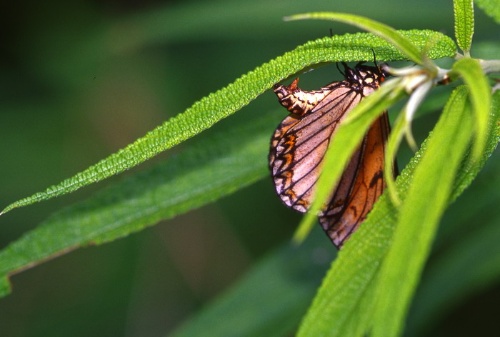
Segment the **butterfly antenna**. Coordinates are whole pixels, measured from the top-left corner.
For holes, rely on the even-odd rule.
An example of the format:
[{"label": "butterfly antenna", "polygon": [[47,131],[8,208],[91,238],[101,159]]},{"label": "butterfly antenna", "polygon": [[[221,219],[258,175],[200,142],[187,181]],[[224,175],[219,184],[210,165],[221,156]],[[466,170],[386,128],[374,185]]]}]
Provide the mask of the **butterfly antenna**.
[{"label": "butterfly antenna", "polygon": [[370,50],[372,50],[373,58],[374,63],[377,68],[379,68],[377,61],[375,52],[373,48]]},{"label": "butterfly antenna", "polygon": [[339,66],[339,62],[336,62],[336,66],[339,72],[345,77],[346,77],[346,73],[347,69],[349,69],[348,65],[344,62],[341,62],[342,66],[343,64],[344,70],[341,70]]}]

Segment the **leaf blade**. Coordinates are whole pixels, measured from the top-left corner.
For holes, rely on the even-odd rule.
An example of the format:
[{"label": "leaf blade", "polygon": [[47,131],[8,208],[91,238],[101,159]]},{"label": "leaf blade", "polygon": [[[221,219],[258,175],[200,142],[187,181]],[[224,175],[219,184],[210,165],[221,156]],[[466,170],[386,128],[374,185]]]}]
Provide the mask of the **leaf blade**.
[{"label": "leaf blade", "polygon": [[[83,187],[127,170],[197,134],[230,115],[254,99],[277,82],[308,67],[326,62],[357,60],[370,60],[375,49],[380,60],[391,59],[405,59],[404,55],[379,38],[367,33],[359,33],[319,39],[305,44],[253,70],[222,89],[203,98],[184,112],[169,120],[131,144],[70,178],[39,192],[10,204],[0,214],[3,214],[15,208],[25,206],[75,191]],[[438,42],[433,57],[437,58],[454,55],[454,43],[446,36],[437,32],[412,30],[400,32],[422,48],[431,34]]]},{"label": "leaf blade", "polygon": [[286,17],[285,20],[319,19],[324,20],[331,20],[346,23],[363,29],[383,38],[391,44],[393,45],[410,59],[418,64],[422,64],[424,61],[421,54],[414,44],[413,44],[407,39],[393,28],[379,22],[360,16],[349,14],[329,12],[314,12],[312,13],[300,14]]},{"label": "leaf blade", "polygon": [[373,332],[374,336],[396,337],[401,333],[403,321],[411,298],[418,282],[418,278],[429,253],[431,244],[440,219],[451,196],[454,179],[471,138],[471,132],[463,132],[462,122],[470,118],[466,104],[467,91],[465,87],[460,87],[453,92],[440,120],[434,129],[432,139],[428,145],[427,150],[415,172],[412,183],[404,200],[400,210],[398,222],[390,248],[381,267],[380,275],[377,281],[377,300],[375,310]]},{"label": "leaf blade", "polygon": [[454,14],[455,30],[455,37],[457,41],[458,46],[464,51],[465,55],[469,55],[474,31],[474,15],[473,0],[454,0],[453,3]]},{"label": "leaf blade", "polygon": [[472,104],[472,112],[475,116],[473,121],[475,134],[475,139],[473,151],[473,160],[477,160],[482,154],[487,143],[486,139],[488,132],[488,128],[490,124],[489,117],[489,113],[491,105],[491,89],[487,78],[483,72],[479,61],[469,58],[462,58],[453,65],[453,72],[457,73],[461,76],[468,87]]},{"label": "leaf blade", "polygon": [[[179,154],[139,174],[132,176],[101,191],[92,197],[54,214],[32,230],[0,251],[0,277],[4,278],[80,247],[96,244],[101,244],[121,238],[155,224],[163,219],[168,219],[211,202],[267,176],[266,151],[273,125],[278,123],[279,115],[269,114],[252,124],[241,123],[223,132],[201,139],[187,147]],[[241,140],[241,134],[252,134],[252,138],[245,141]]]}]

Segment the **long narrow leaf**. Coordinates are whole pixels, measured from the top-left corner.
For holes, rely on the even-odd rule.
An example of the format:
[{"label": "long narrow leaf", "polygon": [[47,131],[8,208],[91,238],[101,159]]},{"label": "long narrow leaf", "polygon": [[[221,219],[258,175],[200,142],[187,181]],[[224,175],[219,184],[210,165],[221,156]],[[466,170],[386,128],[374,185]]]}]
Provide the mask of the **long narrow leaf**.
[{"label": "long narrow leaf", "polygon": [[[15,202],[6,207],[0,215],[13,209],[72,192],[85,186],[102,180],[131,168],[160,153],[199,133],[240,109],[277,82],[308,67],[326,62],[333,62],[351,60],[371,60],[372,50],[376,50],[378,59],[383,60],[402,60],[407,58],[384,41],[369,34],[358,33],[319,39],[305,44],[292,51],[265,64],[246,74],[224,88],[200,100],[184,112],[168,120],[163,124],[128,146],[85,170],[43,191]],[[431,57],[436,58],[454,55],[454,44],[449,38],[437,32],[414,30],[400,33],[422,48],[430,35],[438,42]]]},{"label": "long narrow leaf", "polygon": [[458,46],[463,50],[466,55],[469,55],[471,45],[472,41],[472,37],[474,32],[474,15],[473,0],[453,0],[454,7],[455,36],[457,41]]},{"label": "long narrow leaf", "polygon": [[415,171],[412,183],[401,207],[399,217],[392,244],[382,266],[378,280],[373,332],[374,336],[385,337],[398,336],[402,330],[404,318],[412,296],[417,285],[422,268],[429,253],[432,241],[441,217],[450,199],[456,174],[471,139],[472,130],[466,127],[470,119],[467,103],[467,88],[459,87],[452,95],[444,110],[442,117],[434,130],[432,139],[428,144],[427,150],[420,164]]},{"label": "long narrow leaf", "polygon": [[[496,91],[492,94],[491,107],[489,114],[487,130],[487,140],[485,150],[477,163],[482,163],[489,159],[489,158],[500,142],[500,91]],[[475,177],[474,170],[471,170],[469,166],[473,166],[478,164],[468,161],[463,163],[463,168],[460,170],[456,180],[457,187],[453,195],[453,199],[455,199],[464,191],[467,186],[469,186]]]},{"label": "long narrow leaf", "polygon": [[[270,135],[279,118],[278,114],[268,114],[251,124],[235,125],[226,132],[203,138],[177,155],[170,158],[164,163],[123,181],[103,191],[86,201],[75,205],[56,214],[5,248],[0,253],[0,278],[5,279],[10,275],[77,248],[91,244],[99,244],[123,237],[152,225],[163,219],[167,219],[215,200],[268,175],[266,157]],[[242,135],[252,135],[252,137],[242,137]]]},{"label": "long narrow leaf", "polygon": [[317,12],[313,13],[300,14],[287,17],[284,19],[289,20],[316,19],[337,21],[342,22],[359,27],[385,39],[387,41],[393,45],[404,54],[412,61],[418,64],[423,64],[423,55],[413,43],[394,29],[386,25],[367,18],[350,14],[327,12]]},{"label": "long narrow leaf", "polygon": [[469,93],[472,104],[472,111],[474,115],[473,126],[474,126],[475,136],[473,152],[473,160],[477,160],[482,154],[486,145],[486,138],[488,130],[491,102],[491,88],[486,77],[483,73],[479,61],[469,58],[463,58],[455,63],[452,70],[460,75],[468,86]]},{"label": "long narrow leaf", "polygon": [[[499,166],[498,155],[483,176],[483,184],[472,185],[466,196],[462,196],[452,208],[445,220],[451,225],[445,227],[435,244],[438,249],[444,245],[439,241],[440,237],[445,237],[453,244],[431,264],[426,273],[415,297],[415,302],[410,313],[408,331],[410,336],[419,336],[425,334],[439,317],[440,312],[468,296],[470,292],[478,292],[499,278],[500,272],[497,261],[499,257],[498,244],[498,218],[496,205],[500,196],[499,190],[500,180],[497,174]],[[491,120],[488,145],[482,161],[486,160],[497,146],[500,141],[500,91],[496,91],[492,97]],[[464,169],[456,180],[457,187],[453,196],[455,199],[474,178],[469,174],[470,170]],[[457,270],[468,270],[464,277],[456,278]],[[449,280],[445,286],[440,286],[443,280]],[[447,229],[452,229],[459,234],[454,235]],[[470,223],[481,224],[471,228]],[[466,162],[464,166],[470,163]]]}]

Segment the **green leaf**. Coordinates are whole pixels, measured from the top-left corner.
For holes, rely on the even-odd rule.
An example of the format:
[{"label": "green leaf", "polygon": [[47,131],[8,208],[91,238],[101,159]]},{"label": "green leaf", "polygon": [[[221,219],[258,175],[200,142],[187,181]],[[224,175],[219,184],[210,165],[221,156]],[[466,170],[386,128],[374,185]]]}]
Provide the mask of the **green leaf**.
[{"label": "green leaf", "polygon": [[393,167],[400,144],[406,128],[409,128],[403,114],[399,114],[392,127],[391,132],[387,141],[385,153],[384,172],[384,177],[387,187],[388,193],[392,202],[398,206],[400,202],[396,187]]},{"label": "green leaf", "polygon": [[478,7],[482,9],[486,14],[493,18],[496,22],[496,23],[500,23],[500,7],[497,0],[475,0],[474,2],[476,3]]},{"label": "green leaf", "polygon": [[486,139],[488,131],[489,121],[489,112],[491,105],[491,89],[489,85],[487,77],[484,75],[479,61],[469,58],[462,58],[453,65],[453,71],[463,78],[468,87],[470,98],[472,102],[472,110],[474,117],[473,123],[475,134],[475,139],[473,153],[473,160],[477,160],[482,154],[486,145]]},{"label": "green leaf", "polygon": [[210,137],[201,137],[193,144],[187,147],[179,154],[171,157],[163,163],[129,178],[100,192],[88,200],[75,205],[55,214],[37,227],[3,249],[0,253],[0,278],[6,281],[8,276],[79,247],[111,241],[138,231],[154,224],[163,219],[167,219],[218,199],[254,182],[269,175],[266,161],[270,135],[281,116],[270,112],[252,123],[241,123],[233,126],[224,132],[216,133]]},{"label": "green leaf", "polygon": [[427,150],[414,174],[413,180],[400,209],[398,222],[391,246],[382,265],[379,277],[377,281],[376,302],[373,326],[373,335],[386,337],[397,336],[401,333],[405,316],[411,299],[417,285],[420,274],[430,250],[431,244],[441,217],[449,202],[456,174],[471,139],[472,129],[463,126],[468,124],[471,117],[468,111],[467,100],[467,88],[459,87],[453,92],[433,133],[433,138],[428,142]]},{"label": "green leaf", "polygon": [[[14,209],[75,191],[80,188],[107,178],[131,168],[158,154],[201,132],[240,109],[277,82],[293,74],[312,66],[327,62],[372,60],[374,49],[379,60],[405,60],[405,56],[386,42],[369,34],[358,33],[319,39],[305,44],[267,63],[244,75],[224,88],[201,99],[184,112],[170,119],[138,140],[74,176],[31,196],[12,203],[3,210],[2,214]],[[454,55],[454,43],[447,37],[437,32],[412,30],[400,32],[419,47],[424,48],[426,39],[430,36],[437,42],[429,57],[436,58]]]},{"label": "green leaf", "polygon": [[454,0],[453,3],[454,13],[455,31],[455,35],[457,42],[458,46],[463,50],[466,56],[470,56],[470,49],[472,41],[474,30],[474,15],[473,0]]},{"label": "green leaf", "polygon": [[309,13],[293,15],[285,18],[287,20],[292,20],[315,19],[337,21],[346,23],[361,28],[381,37],[393,45],[411,60],[418,64],[423,64],[423,55],[413,43],[397,31],[391,27],[368,18],[350,14],[327,12],[316,12],[314,13]]}]

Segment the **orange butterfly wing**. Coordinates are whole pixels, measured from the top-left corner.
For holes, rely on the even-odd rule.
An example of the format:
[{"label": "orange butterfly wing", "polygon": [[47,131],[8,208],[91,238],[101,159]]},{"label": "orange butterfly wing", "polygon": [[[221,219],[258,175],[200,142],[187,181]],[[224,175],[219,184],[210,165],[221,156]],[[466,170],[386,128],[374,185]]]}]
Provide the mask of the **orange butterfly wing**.
[{"label": "orange butterfly wing", "polygon": [[389,126],[387,113],[385,111],[371,126],[360,147],[353,155],[339,182],[335,192],[327,206],[319,216],[320,224],[336,246],[341,247],[343,243],[359,226],[364,220],[376,201],[385,189],[385,183],[383,177],[385,144],[388,136]]}]

